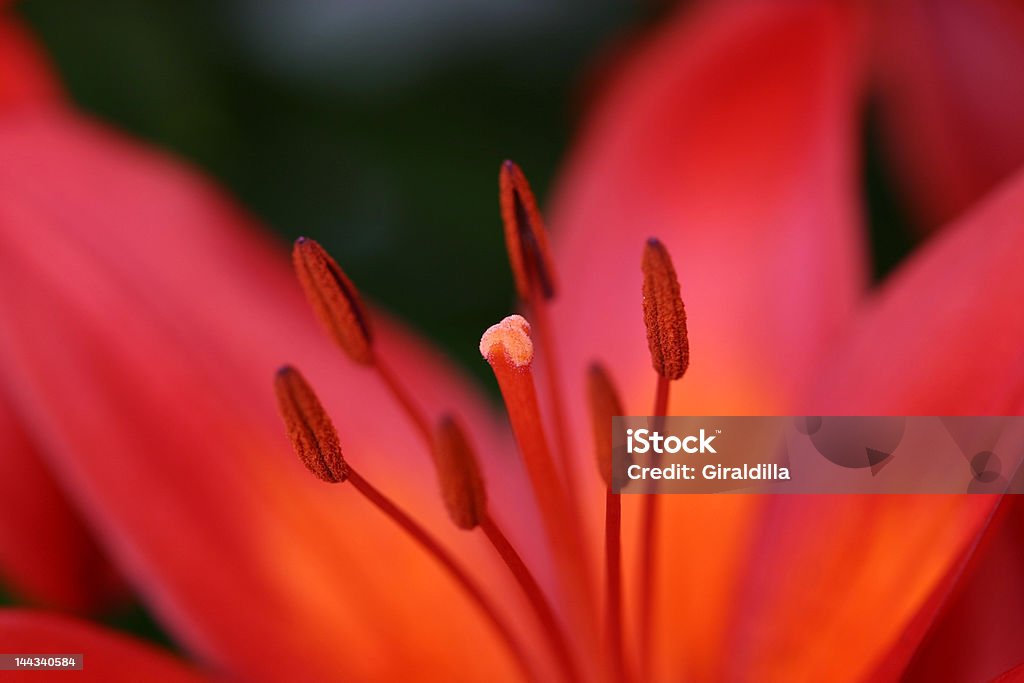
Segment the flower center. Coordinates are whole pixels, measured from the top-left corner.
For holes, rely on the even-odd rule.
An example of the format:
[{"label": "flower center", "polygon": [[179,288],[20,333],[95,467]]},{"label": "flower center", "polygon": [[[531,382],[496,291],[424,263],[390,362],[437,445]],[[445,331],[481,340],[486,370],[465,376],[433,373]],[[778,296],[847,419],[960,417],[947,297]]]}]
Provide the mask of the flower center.
[{"label": "flower center", "polygon": [[[630,665],[623,633],[621,503],[613,485],[611,419],[625,413],[608,372],[595,362],[587,374],[587,395],[594,432],[595,457],[605,485],[604,598],[602,647],[597,647],[600,607],[588,559],[583,510],[580,505],[562,394],[547,306],[556,294],[554,271],[542,218],[524,174],[513,162],[504,162],[499,175],[500,202],[510,263],[519,296],[534,323],[514,314],[485,331],[479,349],[493,370],[543,525],[543,531],[557,571],[565,621],[561,620],[528,566],[489,511],[485,485],[474,450],[456,416],[445,415],[435,427],[411,397],[409,389],[374,348],[370,319],[355,287],[328,253],[312,239],[299,238],[292,251],[296,272],[312,308],[331,337],[353,361],[373,369],[416,428],[433,460],[445,506],[455,526],[467,530],[480,529],[524,594],[547,643],[548,653],[527,652],[519,633],[461,562],[418,522],[362,476],[344,457],[332,422],[303,375],[288,365],[278,371],[274,384],[280,410],[296,453],[312,474],[329,483],[347,482],[433,557],[472,600],[506,646],[525,680],[538,681],[539,657],[549,657],[561,679],[571,683],[595,676],[603,663],[614,681],[647,680],[655,579],[658,506],[656,495],[646,495],[641,509],[638,578],[636,670]],[[672,261],[662,243],[652,239],[645,246],[643,257],[643,311],[652,364],[659,377],[653,412],[658,417],[667,413],[670,382],[682,377],[690,361],[685,314]],[[546,406],[550,420],[546,423],[534,382],[535,349],[541,352],[548,391]],[[544,424],[553,427],[555,448],[549,444]],[[565,625],[572,624],[575,637],[571,639]]]}]

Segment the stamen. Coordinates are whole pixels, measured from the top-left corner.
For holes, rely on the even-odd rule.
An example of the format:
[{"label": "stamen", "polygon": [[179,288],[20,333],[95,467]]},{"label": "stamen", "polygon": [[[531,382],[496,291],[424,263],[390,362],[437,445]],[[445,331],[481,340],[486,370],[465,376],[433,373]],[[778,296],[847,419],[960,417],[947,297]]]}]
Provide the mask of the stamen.
[{"label": "stamen", "polygon": [[579,524],[580,513],[577,476],[572,455],[572,443],[568,432],[560,376],[557,370],[556,349],[547,309],[556,292],[554,271],[545,227],[533,193],[521,169],[513,161],[504,161],[499,174],[499,195],[509,261],[520,300],[527,305],[536,325],[536,332],[541,349],[546,380],[547,396],[561,476],[565,486],[567,505]]},{"label": "stamen", "polygon": [[294,244],[293,261],[298,278],[316,315],[331,336],[354,361],[363,365],[371,365],[420,433],[429,449],[432,438],[430,422],[390,366],[374,353],[368,314],[355,287],[332,257],[315,241],[301,236]]},{"label": "stamen", "polygon": [[313,475],[330,483],[350,482],[364,497],[398,525],[444,567],[497,631],[527,681],[539,681],[520,640],[480,587],[450,553],[428,532],[347,464],[343,457],[335,428],[312,389],[298,371],[289,366],[283,366],[275,376],[275,387],[281,414],[285,422],[295,451]]},{"label": "stamen", "polygon": [[623,415],[621,403],[612,381],[603,367],[596,363],[591,365],[588,374],[588,391],[598,468],[606,484],[605,529],[606,607],[605,628],[611,667],[617,681],[627,681],[627,668],[623,638],[622,613],[621,526],[621,496],[613,492],[612,458],[613,454],[612,431],[612,417]]},{"label": "stamen", "polygon": [[381,355],[376,355],[374,361],[375,370],[393,396],[417,429],[428,449],[432,447],[432,441],[433,437],[429,421],[424,412],[413,399],[411,394],[390,366]]},{"label": "stamen", "polygon": [[335,427],[309,384],[297,370],[290,366],[284,366],[277,371],[274,384],[280,413],[284,421],[294,449],[305,466],[316,476],[325,482],[334,483],[344,482],[348,477],[349,469],[343,457]]},{"label": "stamen", "polygon": [[510,421],[539,507],[552,553],[556,560],[567,592],[574,595],[573,603],[577,610],[590,610],[591,584],[581,540],[566,502],[566,498],[551,457],[540,414],[532,371],[533,347],[529,334],[530,326],[521,316],[512,315],[488,329],[481,338],[480,351],[491,366],[499,385]]},{"label": "stamen", "polygon": [[328,332],[339,345],[356,363],[370,365],[374,362],[368,316],[356,288],[331,256],[314,240],[301,237],[293,245],[293,263],[299,280],[316,315]]},{"label": "stamen", "polygon": [[444,416],[440,422],[436,433],[433,452],[443,498],[450,517],[457,527],[468,530],[478,526],[487,513],[486,490],[477,463],[470,445],[462,429],[452,416]]},{"label": "stamen", "polygon": [[464,432],[454,418],[446,415],[440,422],[435,439],[434,455],[444,500],[454,523],[464,529],[481,528],[522,589],[546,634],[564,678],[568,681],[579,681],[579,675],[570,653],[568,642],[548,601],[532,573],[487,509],[486,492],[474,452]]},{"label": "stamen", "polygon": [[502,165],[499,176],[499,195],[507,248],[518,294],[523,301],[530,300],[535,288],[539,289],[545,299],[552,299],[555,293],[554,271],[552,267],[546,232],[535,198],[523,173],[515,163],[507,160]]},{"label": "stamen", "polygon": [[527,597],[546,634],[564,678],[568,681],[579,681],[581,677],[578,667],[572,656],[568,642],[553,610],[534,576],[499,526],[488,514],[481,519],[480,525],[488,539],[512,573]]},{"label": "stamen", "polygon": [[365,498],[396,523],[411,537],[443,566],[478,607],[497,632],[507,647],[527,681],[535,681],[539,680],[527,656],[525,648],[509,624],[486,595],[483,590],[456,559],[425,529],[417,523],[411,517],[354,470],[349,469],[349,481]]},{"label": "stamen", "polygon": [[612,477],[612,417],[624,415],[620,400],[611,379],[603,366],[594,362],[588,369],[588,394],[598,469],[607,487],[611,488],[613,484]]},{"label": "stamen", "polygon": [[643,280],[643,311],[649,348],[654,369],[660,376],[673,380],[681,378],[689,365],[689,350],[685,311],[680,294],[679,284],[670,256],[662,243],[654,237],[647,241],[643,254],[642,264]]},{"label": "stamen", "polygon": [[[652,238],[647,241],[642,257],[643,287],[643,311],[653,368],[659,374],[653,416],[663,418],[667,414],[670,381],[680,379],[689,366],[689,348],[685,310],[680,294],[678,280],[668,251],[659,240]],[[641,519],[639,572],[640,576],[639,623],[641,678],[646,679],[648,664],[651,660],[653,613],[653,593],[657,580],[657,540],[660,514],[657,495],[647,494],[643,503]],[[663,420],[657,420],[656,430],[661,430]]]}]

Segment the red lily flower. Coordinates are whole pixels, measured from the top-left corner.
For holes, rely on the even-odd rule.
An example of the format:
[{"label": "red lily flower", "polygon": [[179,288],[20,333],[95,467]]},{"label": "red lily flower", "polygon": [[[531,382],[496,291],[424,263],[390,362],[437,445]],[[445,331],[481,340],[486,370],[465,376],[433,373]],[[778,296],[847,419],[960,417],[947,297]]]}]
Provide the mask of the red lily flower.
[{"label": "red lily flower", "polygon": [[[854,144],[864,62],[863,23],[844,4],[713,6],[666,26],[622,67],[593,114],[569,163],[553,210],[556,297],[525,287],[540,363],[558,379],[540,395],[561,394],[561,419],[541,420],[524,379],[496,367],[527,467],[482,400],[443,360],[373,311],[373,356],[387,372],[346,359],[315,326],[280,252],[257,236],[253,222],[190,171],[58,106],[0,114],[0,256],[0,380],[20,433],[51,472],[122,573],[191,655],[206,667],[248,680],[515,680],[520,675],[503,639],[433,555],[353,491],[315,482],[288,451],[267,385],[271,370],[287,359],[301,365],[334,422],[358,489],[372,481],[446,549],[519,641],[539,679],[559,676],[550,631],[535,624],[534,604],[481,533],[454,527],[438,494],[421,427],[455,411],[479,457],[491,514],[553,607],[581,679],[596,678],[605,661],[599,638],[564,577],[574,565],[583,584],[597,578],[601,496],[585,397],[605,407],[614,403],[587,369],[595,359],[609,367],[627,412],[648,413],[659,383],[651,370],[639,299],[644,238],[655,234],[673,256],[685,302],[693,361],[667,407],[674,413],[1018,413],[1021,409],[1024,280],[1014,262],[1024,236],[1015,223],[1024,208],[1024,177],[1015,178],[935,238],[878,291],[865,294]],[[1000,549],[1010,516],[993,497],[843,498],[663,497],[649,658],[638,662],[639,642],[625,638],[623,671],[643,665],[651,680],[813,679],[858,680],[928,672],[962,596],[992,594],[962,578],[983,575],[986,561],[1012,562]],[[579,505],[580,550],[568,560],[546,541],[567,531],[552,510],[572,508],[556,496],[532,504],[528,468],[545,463],[542,433],[562,431]],[[0,617],[0,643],[81,643],[104,658],[130,649],[138,665],[177,671],[122,642],[63,624],[61,641],[42,635],[39,616],[9,612]],[[1002,642],[979,658],[964,656],[963,677],[994,676],[1024,657],[1018,643]],[[513,219],[540,224],[524,184],[506,167],[504,195]],[[530,365],[522,322],[511,321],[483,349],[520,342],[521,364]],[[314,409],[305,386],[286,373],[284,394],[302,415]],[[640,586],[627,581],[623,598],[626,633],[635,633]],[[623,553],[632,557],[641,536],[623,526]],[[623,500],[622,520],[638,519],[640,500]],[[972,625],[989,629],[1001,624],[988,609]],[[393,384],[414,389],[395,402]],[[344,479],[325,463],[324,476]]]}]

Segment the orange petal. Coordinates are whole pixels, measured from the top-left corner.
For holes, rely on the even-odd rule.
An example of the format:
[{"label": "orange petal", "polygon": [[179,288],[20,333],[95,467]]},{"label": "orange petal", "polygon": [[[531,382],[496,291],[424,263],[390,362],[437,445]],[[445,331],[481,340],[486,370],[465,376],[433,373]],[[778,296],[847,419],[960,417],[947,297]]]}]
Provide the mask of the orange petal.
[{"label": "orange petal", "polygon": [[41,680],[66,679],[87,683],[136,683],[140,681],[155,683],[198,683],[215,680],[156,648],[103,629],[89,623],[51,614],[17,609],[0,609],[0,648],[6,653],[37,654],[72,654],[83,655],[82,670],[45,674],[38,671],[2,672],[0,676],[5,681],[35,683]]},{"label": "orange petal", "polygon": [[1024,65],[1024,7],[1014,0],[951,0],[935,3],[924,0],[888,0],[875,3],[878,50],[876,65],[886,145],[923,228],[930,229],[954,218],[1024,162],[1024,131],[1019,123],[1024,117],[1024,84],[1019,77]]},{"label": "orange petal", "polygon": [[36,449],[15,416],[5,397],[0,393],[0,496],[0,571],[6,584],[23,600],[65,610],[90,611],[106,606],[124,594],[123,585],[57,484],[42,463]]},{"label": "orange petal", "polygon": [[[0,189],[0,371],[53,466],[75,490],[77,500],[119,563],[165,625],[197,655],[248,680],[384,680],[416,674],[443,680],[504,680],[513,668],[479,616],[435,564],[357,496],[313,480],[291,453],[274,407],[272,375],[281,362],[295,360],[316,384],[354,467],[405,506],[472,567],[506,609],[525,609],[514,585],[479,536],[458,531],[446,516],[426,447],[376,377],[343,357],[317,327],[291,274],[285,253],[262,244],[238,210],[183,168],[67,114],[0,124]],[[484,475],[502,483],[493,496],[515,498],[525,490],[520,470],[493,432],[487,408],[441,359],[382,320],[378,342],[433,418],[452,409],[464,418],[481,450]],[[507,522],[525,538],[535,521],[527,518]],[[444,621],[423,618],[443,612]]]}]

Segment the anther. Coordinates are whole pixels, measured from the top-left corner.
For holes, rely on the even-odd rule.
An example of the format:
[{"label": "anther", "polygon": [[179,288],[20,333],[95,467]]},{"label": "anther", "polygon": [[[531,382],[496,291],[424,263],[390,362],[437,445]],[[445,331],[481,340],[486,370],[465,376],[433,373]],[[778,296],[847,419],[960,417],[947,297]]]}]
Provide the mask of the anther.
[{"label": "anther", "polygon": [[348,478],[349,470],[342,453],[335,427],[309,384],[297,370],[290,366],[284,366],[277,371],[274,385],[280,413],[295,451],[305,466],[316,476],[325,482],[334,483],[344,482]]},{"label": "anther", "polygon": [[478,526],[487,514],[486,491],[474,452],[462,428],[452,416],[444,416],[439,423],[434,440],[434,457],[443,499],[448,512],[455,525],[463,529],[472,529]]},{"label": "anther", "polygon": [[371,343],[372,339],[366,310],[355,287],[336,262],[318,243],[311,239],[300,237],[293,246],[293,262],[296,273],[308,300],[319,320],[337,343],[355,362],[366,365],[372,364],[374,360]]},{"label": "anther", "polygon": [[587,385],[597,464],[601,475],[606,485],[611,488],[613,484],[612,469],[613,443],[612,438],[612,417],[623,415],[621,403],[612,381],[604,367],[598,363],[594,363],[588,368]]},{"label": "anther", "polygon": [[545,299],[553,299],[556,289],[552,264],[545,227],[534,196],[522,171],[514,162],[506,160],[502,165],[499,175],[499,196],[507,250],[518,294],[522,301],[532,300],[531,292],[536,288]]},{"label": "anther", "polygon": [[659,240],[650,238],[645,245],[642,261],[643,283],[643,312],[648,342],[653,368],[660,376],[670,380],[680,379],[687,369],[689,361],[689,350],[685,311],[675,270],[667,250]]}]

